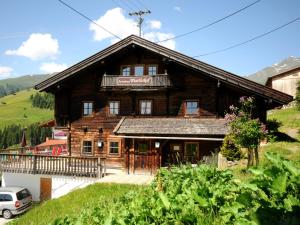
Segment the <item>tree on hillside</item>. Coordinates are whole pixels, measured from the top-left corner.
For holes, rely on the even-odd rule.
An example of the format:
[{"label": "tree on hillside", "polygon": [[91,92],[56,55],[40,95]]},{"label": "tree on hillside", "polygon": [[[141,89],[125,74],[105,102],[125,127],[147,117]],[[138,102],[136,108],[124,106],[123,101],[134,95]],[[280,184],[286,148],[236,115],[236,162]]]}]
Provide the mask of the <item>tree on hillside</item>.
[{"label": "tree on hillside", "polygon": [[32,103],[32,106],[35,107],[46,109],[53,109],[54,105],[54,96],[52,94],[48,93],[37,93],[35,94],[30,96],[30,99]]},{"label": "tree on hillside", "polygon": [[250,97],[241,97],[239,101],[239,106],[233,106],[233,105],[229,107],[230,112],[225,115],[225,119],[227,120],[227,124],[229,127],[229,135],[233,137],[235,144],[242,148],[246,148],[248,153],[248,161],[247,166],[254,166],[254,156],[255,158],[255,164],[257,165],[259,164],[258,149],[260,142],[265,136],[267,132],[265,126],[257,118],[253,118],[253,110],[255,105],[254,102],[254,98]]}]

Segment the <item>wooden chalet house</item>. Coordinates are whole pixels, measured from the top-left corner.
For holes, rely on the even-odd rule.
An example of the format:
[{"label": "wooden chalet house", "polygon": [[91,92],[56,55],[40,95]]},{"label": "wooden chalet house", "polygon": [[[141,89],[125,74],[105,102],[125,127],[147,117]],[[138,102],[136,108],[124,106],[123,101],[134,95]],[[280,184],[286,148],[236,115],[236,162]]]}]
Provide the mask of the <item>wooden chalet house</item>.
[{"label": "wooden chalet house", "polygon": [[196,163],[220,146],[227,131],[224,122],[224,113],[231,104],[235,104],[241,96],[254,96],[256,100],[256,113],[261,120],[265,121],[267,109],[285,104],[291,101],[292,97],[288,95],[248,80],[136,36],[132,35],[36,85],[36,89],[55,94],[55,117],[57,129],[62,129],[68,131],[69,154],[73,156],[97,156],[106,157],[107,165],[123,168],[130,173],[149,172],[155,171],[158,167],[180,162],[187,162]]}]

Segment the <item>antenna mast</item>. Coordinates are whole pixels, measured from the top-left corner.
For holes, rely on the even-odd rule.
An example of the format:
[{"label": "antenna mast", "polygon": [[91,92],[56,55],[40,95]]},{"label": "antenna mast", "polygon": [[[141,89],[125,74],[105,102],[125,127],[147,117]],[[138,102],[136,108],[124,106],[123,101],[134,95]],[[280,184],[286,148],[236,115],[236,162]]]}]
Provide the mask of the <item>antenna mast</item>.
[{"label": "antenna mast", "polygon": [[142,24],[144,20],[143,16],[146,14],[150,14],[152,12],[149,10],[145,11],[139,10],[141,11],[133,12],[129,13],[130,16],[137,16],[138,18],[139,35],[141,38],[141,34]]}]

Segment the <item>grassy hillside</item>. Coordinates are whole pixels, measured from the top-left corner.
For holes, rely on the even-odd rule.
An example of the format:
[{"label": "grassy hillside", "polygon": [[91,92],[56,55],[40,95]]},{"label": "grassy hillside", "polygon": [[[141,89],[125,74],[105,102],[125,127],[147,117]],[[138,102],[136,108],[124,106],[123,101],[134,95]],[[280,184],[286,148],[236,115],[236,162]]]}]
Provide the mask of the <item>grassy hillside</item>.
[{"label": "grassy hillside", "polygon": [[268,119],[275,119],[283,123],[279,130],[282,132],[295,139],[295,141],[293,142],[283,141],[271,143],[269,143],[262,147],[262,152],[270,151],[273,152],[277,152],[281,154],[286,158],[293,160],[294,160],[300,163],[300,112],[294,107],[292,108],[280,109],[276,110],[272,110],[268,112]]},{"label": "grassy hillside", "polygon": [[49,120],[53,117],[53,111],[46,109],[35,108],[31,106],[30,95],[35,94],[36,90],[31,89],[29,90],[25,90],[18,92],[14,95],[10,95],[0,98],[0,129],[7,125],[14,124],[20,124],[25,126],[32,123],[44,121]]}]

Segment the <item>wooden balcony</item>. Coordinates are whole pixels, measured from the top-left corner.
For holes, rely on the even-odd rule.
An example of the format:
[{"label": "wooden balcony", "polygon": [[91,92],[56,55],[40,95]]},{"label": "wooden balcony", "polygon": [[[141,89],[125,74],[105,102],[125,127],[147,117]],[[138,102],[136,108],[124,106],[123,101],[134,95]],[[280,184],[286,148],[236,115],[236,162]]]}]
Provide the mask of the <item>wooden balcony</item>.
[{"label": "wooden balcony", "polygon": [[110,89],[114,88],[118,89],[129,89],[127,88],[134,89],[148,89],[167,88],[172,86],[172,84],[168,74],[158,74],[156,75],[132,76],[107,75],[104,75],[101,81],[101,89]]},{"label": "wooden balcony", "polygon": [[3,172],[19,173],[36,174],[62,175],[67,176],[94,177],[100,178],[104,176],[106,172],[105,158],[89,157],[82,157],[60,156],[34,155],[17,154],[7,153],[0,153],[0,171]]}]

